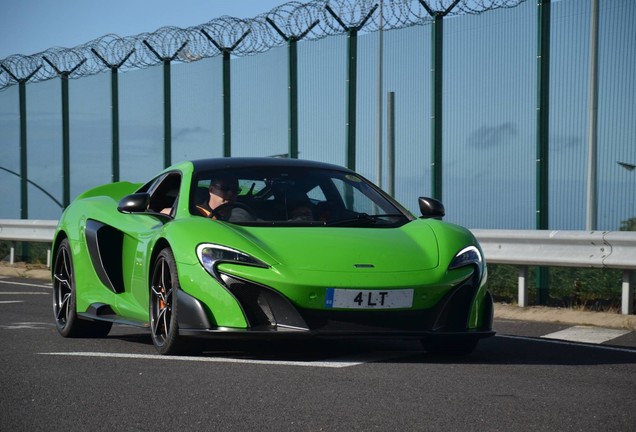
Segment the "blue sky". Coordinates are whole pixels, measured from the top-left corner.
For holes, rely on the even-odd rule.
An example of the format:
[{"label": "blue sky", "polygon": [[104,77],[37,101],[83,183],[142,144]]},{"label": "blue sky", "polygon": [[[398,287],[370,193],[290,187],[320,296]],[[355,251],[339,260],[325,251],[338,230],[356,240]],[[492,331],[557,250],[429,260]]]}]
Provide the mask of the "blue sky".
[{"label": "blue sky", "polygon": [[125,36],[154,31],[163,26],[175,26],[184,28],[204,23],[224,15],[242,18],[250,18],[286,2],[286,0],[181,0],[177,2],[173,0],[114,0],[102,1],[80,0],[8,0],[3,3],[0,15],[0,60],[15,54],[31,55],[53,47],[72,48],[109,33]]},{"label": "blue sky", "polygon": [[[474,228],[533,228],[535,209],[536,98],[536,1],[526,0],[519,7],[448,19],[445,25],[444,200],[450,220]],[[171,26],[184,28],[199,25],[224,15],[248,19],[285,3],[281,0],[185,0],[181,2],[127,0],[100,4],[83,0],[9,0],[0,14],[0,60],[14,54],[32,55],[55,46],[74,48],[111,32],[126,37]],[[551,87],[550,226],[555,229],[583,229],[585,217],[587,141],[589,0],[555,0],[552,4],[552,54]],[[635,175],[616,162],[636,163],[634,115],[636,55],[632,41],[636,40],[636,2],[632,0],[606,0],[601,3],[600,25],[599,140],[599,227],[616,230],[620,222],[636,215]],[[385,33],[384,90],[396,93],[397,198],[415,212],[417,197],[430,193],[430,87],[430,29],[425,25]],[[299,43],[299,119],[300,157],[344,164],[346,109],[346,35]],[[288,130],[286,48],[281,45],[263,54],[234,58],[232,69],[232,152],[234,156],[279,154],[286,151]],[[173,161],[222,155],[222,121],[220,57],[184,64],[176,61],[172,70],[172,101]],[[162,68],[147,68],[123,74],[120,80],[121,104],[121,179],[143,182],[162,167]],[[109,76],[104,74],[72,81],[71,90],[71,162],[92,175],[71,174],[71,195],[111,179],[110,158]],[[48,187],[58,199],[62,199],[60,87],[58,79],[28,85],[29,178]],[[375,180],[377,122],[377,33],[361,34],[358,43],[357,171]],[[17,85],[0,92],[0,165],[17,171],[19,134]],[[59,209],[39,200],[38,192],[29,193],[31,217],[58,217]],[[14,204],[18,202],[18,179],[4,172],[0,177],[0,191],[15,190]],[[16,217],[17,206],[7,205],[7,217]],[[142,167],[134,162],[140,154],[146,159]]]}]

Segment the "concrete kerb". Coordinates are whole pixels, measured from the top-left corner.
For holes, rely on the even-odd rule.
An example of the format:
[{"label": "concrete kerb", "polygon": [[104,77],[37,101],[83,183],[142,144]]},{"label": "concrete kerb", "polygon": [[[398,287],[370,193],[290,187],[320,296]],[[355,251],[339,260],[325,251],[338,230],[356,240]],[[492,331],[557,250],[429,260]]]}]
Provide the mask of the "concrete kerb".
[{"label": "concrete kerb", "polygon": [[[570,325],[579,325],[636,330],[636,315],[622,315],[618,313],[596,312],[538,306],[531,306],[522,308],[515,305],[496,303],[494,313],[495,319],[504,319],[543,322],[560,323]],[[0,276],[19,278],[28,278],[51,282],[51,270],[40,266],[30,266],[23,263],[10,264],[2,262],[0,266]]]}]

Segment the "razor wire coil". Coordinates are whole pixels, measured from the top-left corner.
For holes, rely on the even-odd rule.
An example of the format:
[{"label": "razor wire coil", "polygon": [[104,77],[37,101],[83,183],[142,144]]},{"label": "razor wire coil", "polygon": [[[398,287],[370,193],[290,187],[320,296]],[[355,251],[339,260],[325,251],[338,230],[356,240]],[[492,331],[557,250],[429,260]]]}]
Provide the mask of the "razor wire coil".
[{"label": "razor wire coil", "polygon": [[[451,16],[466,14],[478,14],[493,9],[517,6],[527,0],[313,0],[304,2],[290,1],[251,19],[245,19],[223,16],[203,24],[186,28],[163,27],[153,32],[125,37],[109,34],[73,48],[54,47],[32,55],[12,55],[0,61],[0,91],[21,82],[39,82],[60,76],[78,78],[110,70],[128,70],[150,67],[167,61],[190,62],[227,53],[236,56],[246,56],[261,53],[295,39],[312,40],[345,33],[350,29],[372,32],[382,30],[390,30],[430,23],[434,18],[431,12]],[[382,23],[378,10],[382,1]]]}]

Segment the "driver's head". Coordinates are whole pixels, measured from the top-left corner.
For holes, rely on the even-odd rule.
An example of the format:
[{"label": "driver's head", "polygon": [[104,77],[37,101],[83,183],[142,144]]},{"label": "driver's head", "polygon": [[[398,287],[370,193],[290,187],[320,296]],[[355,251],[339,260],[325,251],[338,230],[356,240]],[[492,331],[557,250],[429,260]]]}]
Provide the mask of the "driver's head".
[{"label": "driver's head", "polygon": [[239,191],[238,182],[237,178],[227,175],[223,175],[211,179],[209,188],[210,196],[210,201],[211,207],[214,200],[215,207],[226,202],[231,202],[235,201]]}]

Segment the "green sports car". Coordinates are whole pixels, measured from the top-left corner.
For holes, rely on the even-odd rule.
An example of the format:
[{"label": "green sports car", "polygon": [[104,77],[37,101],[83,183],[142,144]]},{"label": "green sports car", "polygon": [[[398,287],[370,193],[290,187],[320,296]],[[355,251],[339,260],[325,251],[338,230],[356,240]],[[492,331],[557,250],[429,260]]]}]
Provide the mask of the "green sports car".
[{"label": "green sports car", "polygon": [[194,337],[377,337],[421,339],[427,352],[469,354],[481,338],[492,336],[493,301],[485,286],[486,266],[480,246],[469,230],[443,221],[444,207],[431,198],[418,198],[422,216],[417,218],[375,185],[349,169],[329,164],[291,159],[267,158],[222,158],[182,162],[166,169],[145,184],[118,182],[97,187],[79,195],[63,213],[53,242],[53,302],[56,327],[64,337],[106,337],[114,322],[149,328],[154,345],[160,354],[176,354],[190,346]]}]

